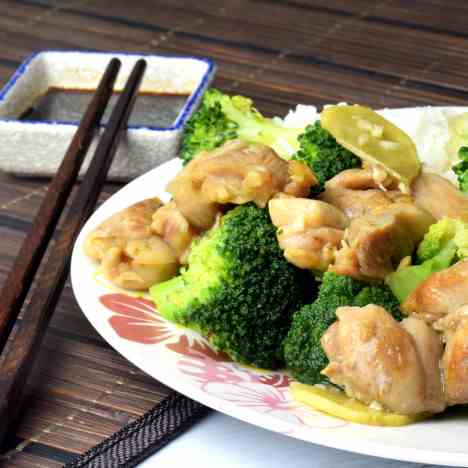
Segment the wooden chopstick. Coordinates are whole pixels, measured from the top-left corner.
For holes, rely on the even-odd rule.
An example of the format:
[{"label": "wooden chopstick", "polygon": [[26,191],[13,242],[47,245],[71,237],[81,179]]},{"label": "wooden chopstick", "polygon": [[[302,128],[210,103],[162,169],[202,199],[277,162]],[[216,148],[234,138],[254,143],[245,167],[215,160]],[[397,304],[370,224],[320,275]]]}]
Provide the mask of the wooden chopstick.
[{"label": "wooden chopstick", "polygon": [[60,229],[56,241],[52,243],[49,257],[38,279],[30,300],[25,309],[23,321],[18,324],[17,332],[5,348],[5,355],[0,367],[0,444],[4,439],[7,432],[20,412],[26,381],[34,362],[40,343],[61,293],[68,274],[71,249],[82,226],[91,213],[96,203],[119,142],[126,128],[129,116],[133,108],[146,66],[145,60],[138,60],[118,101],[97,147],[90,165]]},{"label": "wooden chopstick", "polygon": [[0,353],[1,353],[19,313],[40,263],[42,257],[50,240],[77,177],[78,173],[109,100],[120,66],[119,59],[113,59],[109,64],[87,110],[84,115],[58,170],[56,175],[51,182],[42,204],[36,216],[32,226],[23,243],[14,265],[8,276],[0,294]]}]

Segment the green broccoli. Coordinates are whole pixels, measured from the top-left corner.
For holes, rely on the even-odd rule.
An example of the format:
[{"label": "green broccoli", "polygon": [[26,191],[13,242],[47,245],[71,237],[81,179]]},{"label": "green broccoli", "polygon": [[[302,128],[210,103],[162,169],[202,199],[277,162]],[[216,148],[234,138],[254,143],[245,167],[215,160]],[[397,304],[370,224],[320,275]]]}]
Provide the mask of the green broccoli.
[{"label": "green broccoli", "polygon": [[390,312],[396,320],[401,321],[403,318],[400,308],[400,303],[398,299],[388,287],[384,285],[365,285],[353,300],[353,306],[363,307],[370,304],[380,305]]},{"label": "green broccoli", "polygon": [[445,217],[431,226],[418,247],[416,257],[417,264],[402,268],[387,276],[386,281],[390,288],[398,299],[403,302],[411,292],[423,281],[428,278],[431,274],[447,268],[455,262],[468,256],[468,223],[459,220]]},{"label": "green broccoli", "polygon": [[320,339],[329,327],[336,319],[335,313],[337,308],[343,306],[357,306],[361,307],[370,304],[380,305],[390,312],[398,321],[402,318],[398,301],[387,287],[383,285],[369,285],[347,276],[338,275],[327,271],[323,276],[323,280],[316,299],[312,304],[305,305],[294,314],[293,322],[284,344],[284,356],[287,367],[291,369],[294,377],[303,383],[312,384],[328,382],[327,378],[320,373],[329,363],[320,343]]},{"label": "green broccoli", "polygon": [[236,207],[223,216],[219,226],[214,228],[193,244],[188,259],[188,266],[179,276],[154,286],[149,290],[160,313],[167,319],[198,331],[209,339],[215,348],[228,354],[233,360],[269,369],[278,368],[282,363],[282,343],[290,327],[293,312],[304,303],[306,291],[311,289],[312,279],[307,271],[296,268],[285,260],[276,240],[276,229],[271,223],[267,210],[251,204]]},{"label": "green broccoli", "polygon": [[252,100],[243,96],[229,96],[215,89],[209,89],[205,94],[200,108],[188,121],[183,134],[180,157],[186,164],[201,151],[209,151],[220,146],[228,140],[239,138],[250,143],[261,143],[271,147],[282,157],[289,158],[299,148],[298,137],[304,130],[303,128],[294,129],[285,127],[271,119],[262,116],[253,106]]},{"label": "green broccoli", "polygon": [[307,126],[305,132],[299,136],[300,150],[291,158],[307,164],[312,169],[320,182],[314,189],[314,191],[322,191],[325,182],[344,170],[361,166],[361,160],[348,150],[340,145],[330,133],[321,126],[320,122],[317,121],[312,125]]},{"label": "green broccoli", "polygon": [[218,147],[227,141],[236,138],[237,134],[237,124],[227,118],[223,112],[220,103],[215,99],[218,92],[213,89],[206,92],[199,110],[190,118],[185,127],[181,150],[181,157],[185,163],[189,162],[196,154],[203,150],[209,151]]},{"label": "green broccoli", "polygon": [[460,190],[463,192],[468,192],[468,147],[462,146],[458,152],[459,157],[461,161],[452,168],[453,172],[457,175]]},{"label": "green broccoli", "polygon": [[418,247],[417,254],[417,258],[419,263],[423,262],[432,258],[439,254],[442,249],[452,242],[456,249],[456,261],[464,258],[468,256],[468,223],[455,219],[446,217],[431,226]]}]

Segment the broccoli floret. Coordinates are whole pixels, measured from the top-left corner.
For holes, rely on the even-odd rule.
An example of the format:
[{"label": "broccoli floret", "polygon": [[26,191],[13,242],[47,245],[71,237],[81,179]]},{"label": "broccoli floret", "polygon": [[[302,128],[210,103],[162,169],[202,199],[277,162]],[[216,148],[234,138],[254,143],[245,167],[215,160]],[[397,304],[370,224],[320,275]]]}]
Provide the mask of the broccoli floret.
[{"label": "broccoli floret", "polygon": [[428,278],[431,274],[447,268],[455,262],[468,256],[468,224],[460,220],[445,217],[431,226],[418,247],[416,257],[417,264],[399,269],[387,277],[386,281],[397,298],[402,302],[406,299],[409,294],[423,281]]},{"label": "broccoli floret", "polygon": [[306,164],[312,169],[318,178],[319,184],[314,187],[314,191],[322,191],[325,182],[344,170],[362,166],[360,159],[348,150],[340,145],[330,133],[322,127],[319,120],[312,125],[307,126],[305,131],[299,138],[300,148],[298,152],[293,155],[292,159],[297,160]]},{"label": "broccoli floret", "polygon": [[358,293],[353,302],[353,306],[363,307],[370,304],[380,305],[390,312],[396,320],[401,321],[403,318],[400,308],[400,303],[398,299],[387,286],[373,285],[371,286],[366,286]]},{"label": "broccoli floret", "polygon": [[452,241],[455,235],[457,221],[451,218],[446,217],[431,226],[421,242],[420,243],[417,250],[417,260],[419,264],[434,257],[439,254],[442,249],[450,242]]},{"label": "broccoli floret", "polygon": [[398,302],[389,289],[383,285],[369,285],[347,276],[338,275],[327,271],[323,276],[323,280],[316,299],[312,304],[305,305],[294,314],[293,322],[284,344],[284,354],[287,367],[291,369],[294,377],[301,382],[309,384],[315,384],[323,382],[328,382],[327,378],[320,373],[329,363],[320,343],[320,339],[329,327],[336,319],[335,313],[337,308],[343,306],[364,306],[370,304],[380,305],[390,312],[398,320],[402,319]]},{"label": "broccoli floret", "polygon": [[462,192],[468,192],[468,147],[463,146],[458,150],[458,155],[461,161],[457,165],[453,166],[452,170],[457,176],[459,184],[459,187]]},{"label": "broccoli floret", "polygon": [[228,354],[233,360],[269,369],[278,368],[282,363],[282,343],[290,327],[293,312],[303,304],[306,290],[310,288],[311,278],[308,273],[293,266],[285,260],[276,240],[276,229],[271,223],[267,210],[248,204],[236,207],[223,216],[219,225],[208,232],[192,246],[188,260],[188,267],[178,276],[168,281],[153,286],[150,291],[159,311],[165,318],[196,330],[206,336],[217,349]]},{"label": "broccoli floret", "polygon": [[350,277],[337,275],[327,271],[323,276],[317,299],[311,304],[305,305],[294,314],[293,322],[284,344],[284,356],[287,367],[291,369],[293,376],[303,383],[315,384],[327,380],[319,372],[326,367],[328,360],[320,344],[320,339],[327,329],[336,319],[335,312],[338,307],[348,305],[351,298],[357,295],[361,285]]},{"label": "broccoli floret", "polygon": [[237,125],[226,117],[223,112],[219,102],[211,103],[207,96],[199,109],[186,124],[182,141],[180,156],[185,164],[189,162],[195,155],[201,151],[210,151],[220,146],[229,140],[236,138],[237,134]]},{"label": "broccoli floret", "polygon": [[420,263],[430,259],[439,254],[442,249],[452,242],[456,249],[456,261],[460,260],[468,256],[468,223],[455,219],[446,217],[431,226],[418,247],[417,254],[417,258]]},{"label": "broccoli floret", "polygon": [[282,157],[289,158],[299,148],[298,137],[304,130],[303,128],[295,129],[285,127],[268,118],[261,115],[253,106],[252,100],[243,96],[229,96],[215,89],[211,89],[206,92],[200,108],[188,121],[184,131],[180,156],[186,164],[201,151],[208,151],[218,147],[227,141],[236,138],[252,143],[261,143],[271,147]]}]

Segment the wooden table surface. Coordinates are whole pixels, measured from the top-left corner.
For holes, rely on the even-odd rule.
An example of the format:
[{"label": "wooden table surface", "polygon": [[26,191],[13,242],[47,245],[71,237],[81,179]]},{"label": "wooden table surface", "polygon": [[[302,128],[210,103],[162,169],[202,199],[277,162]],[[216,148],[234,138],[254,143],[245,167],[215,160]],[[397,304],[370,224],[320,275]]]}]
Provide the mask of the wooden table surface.
[{"label": "wooden table surface", "polygon": [[[468,2],[457,0],[258,0],[152,0],[17,0],[0,0],[0,83],[4,84],[22,60],[34,50],[52,48],[136,51],[210,56],[219,66],[215,85],[226,91],[251,96],[260,110],[269,115],[281,115],[297,103],[320,105],[338,101],[363,103],[374,107],[395,106],[465,104],[468,88],[466,53],[468,49]],[[56,467],[94,445],[152,407],[169,390],[128,363],[101,339],[81,315],[68,283],[42,347],[35,373],[30,381],[25,414],[0,455],[0,467]],[[17,179],[0,172],[0,285],[3,281],[47,188],[47,181]],[[115,191],[119,186],[108,184],[103,197]]]}]

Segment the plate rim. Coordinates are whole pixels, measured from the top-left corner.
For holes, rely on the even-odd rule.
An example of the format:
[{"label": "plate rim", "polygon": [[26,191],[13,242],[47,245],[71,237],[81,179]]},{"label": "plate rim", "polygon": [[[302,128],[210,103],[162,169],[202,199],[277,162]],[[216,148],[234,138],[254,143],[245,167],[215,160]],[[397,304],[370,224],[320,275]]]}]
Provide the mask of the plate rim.
[{"label": "plate rim", "polygon": [[[102,216],[103,211],[108,210],[113,211],[110,204],[118,205],[120,200],[145,180],[160,172],[177,165],[181,167],[181,159],[173,158],[133,180],[121,188],[107,199],[93,214],[86,222],[82,228],[73,248],[70,269],[70,276],[73,293],[82,312],[96,331],[110,346],[127,360],[151,377],[176,391],[205,405],[215,410],[253,425],[304,441],[332,448],[365,455],[409,462],[436,464],[447,466],[468,466],[468,452],[445,451],[390,445],[383,442],[374,442],[366,440],[360,440],[358,446],[355,439],[348,440],[344,437],[335,441],[332,436],[328,435],[326,429],[307,427],[299,431],[293,429],[290,434],[276,428],[278,422],[277,418],[268,414],[263,414],[238,405],[221,397],[209,394],[194,385],[190,385],[177,379],[177,374],[170,375],[165,369],[156,377],[140,362],[135,362],[134,357],[127,347],[119,345],[126,340],[99,327],[98,322],[92,319],[92,315],[87,309],[83,294],[78,293],[78,276],[79,264],[84,255],[81,251],[85,231]],[[168,194],[156,189],[154,194],[163,199],[167,198]],[[298,427],[295,423],[282,421],[283,427],[288,426],[292,429]],[[460,110],[462,106],[442,106],[436,108]],[[413,109],[418,107],[408,107],[394,110]],[[349,423],[353,426],[362,426],[357,424]],[[391,429],[398,431],[397,427]]]}]

